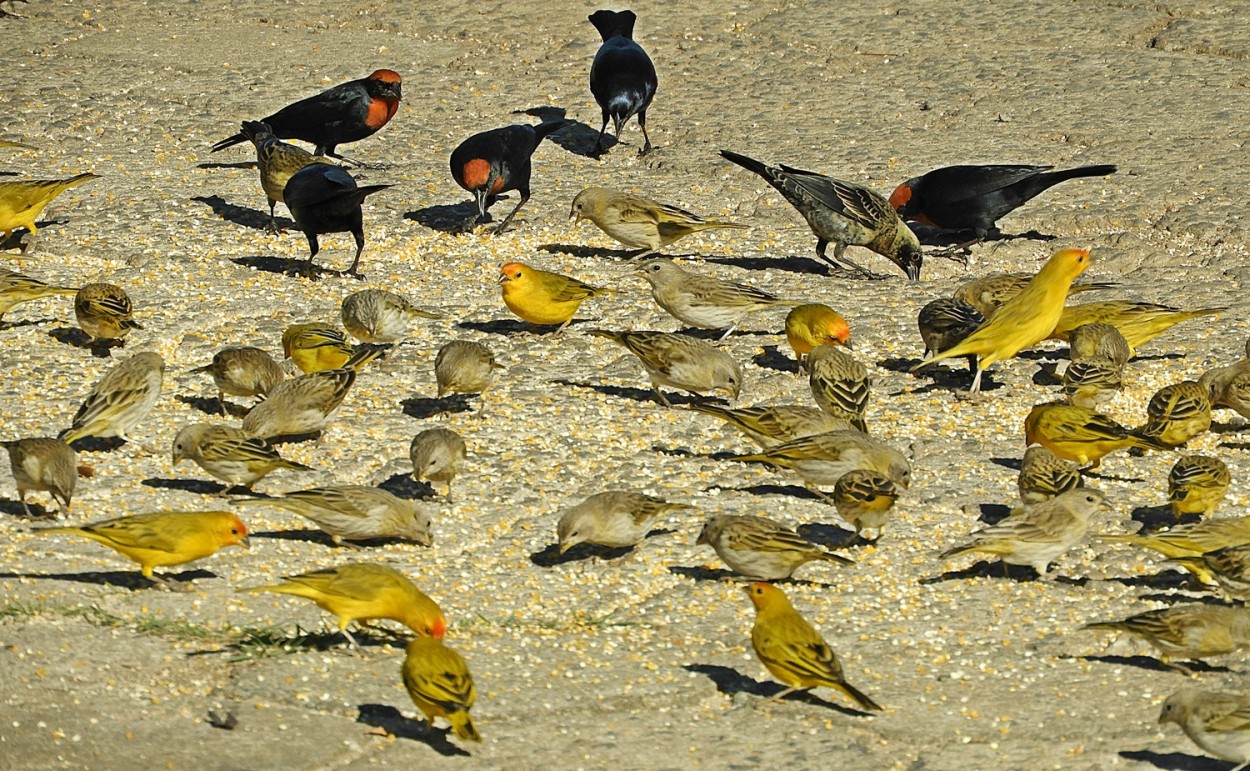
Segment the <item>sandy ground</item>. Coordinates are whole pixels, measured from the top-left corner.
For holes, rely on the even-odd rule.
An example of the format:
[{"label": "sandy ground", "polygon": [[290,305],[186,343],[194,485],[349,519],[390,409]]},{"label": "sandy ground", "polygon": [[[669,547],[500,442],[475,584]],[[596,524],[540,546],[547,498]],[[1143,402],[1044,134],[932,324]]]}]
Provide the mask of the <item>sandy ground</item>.
[{"label": "sandy ground", "polygon": [[[408,342],[360,378],[323,441],[284,446],[315,472],[274,474],[257,487],[271,493],[333,483],[382,483],[413,496],[429,490],[404,481],[410,437],[433,424],[463,432],[475,452],[452,505],[432,500],[436,544],[376,546],[364,554],[334,548],[291,514],[248,508],[255,544],[189,567],[194,593],[150,591],[118,557],[83,540],[35,538],[0,469],[0,767],[91,768],[622,767],[1221,769],[1174,729],[1155,725],[1160,700],[1189,681],[1136,645],[1077,630],[1081,624],[1181,601],[1178,577],[1127,547],[1081,547],[1058,561],[1059,582],[1014,581],[972,558],[940,562],[934,555],[1013,502],[1024,414],[1056,390],[1033,379],[1063,348],[1000,365],[981,399],[955,397],[963,375],[917,380],[905,372],[920,356],[915,311],[973,274],[1034,268],[1056,245],[1093,247],[1091,278],[1120,281],[1116,296],[1232,308],[1217,321],[1192,322],[1149,345],[1130,366],[1131,385],[1106,411],[1136,424],[1154,389],[1238,356],[1247,337],[1244,178],[1250,80],[1250,3],[1027,2],[973,3],[638,3],[638,37],[657,62],[661,89],[650,114],[655,153],[640,159],[637,127],[602,161],[585,157],[599,122],[586,77],[598,41],[585,4],[500,2],[208,4],[32,1],[1,22],[3,135],[40,149],[4,152],[0,168],[24,176],[103,175],[56,200],[36,253],[13,267],[52,282],[112,281],[128,289],[144,327],[106,359],[81,346],[65,297],[32,303],[9,314],[0,397],[0,437],[50,435],[65,427],[87,389],[118,357],[153,349],[168,360],[164,397],[134,436],[148,446],[82,453],[98,473],[80,484],[71,522],[162,509],[220,508],[217,486],[189,464],[172,468],[166,449],[179,426],[209,417],[210,381],[186,372],[228,344],[257,344],[274,352],[288,323],[333,319],[355,280],[283,276],[282,260],[308,254],[299,232],[270,235],[249,147],[209,155],[209,144],[294,99],[385,66],[403,73],[405,104],[384,132],[344,150],[390,167],[360,176],[394,186],[366,206],[366,285],[393,288],[449,317],[420,325]],[[571,196],[590,183],[627,189],[753,226],[681,242],[698,269],[842,309],[875,380],[870,430],[915,454],[913,484],[880,544],[851,550],[857,567],[809,566],[787,591],[841,655],[849,680],[887,708],[865,717],[828,690],[775,705],[764,700],[777,689],[749,650],[750,604],[695,536],[707,514],[766,513],[830,545],[850,537],[835,513],[782,474],[721,459],[747,443],[706,417],[654,405],[636,362],[586,327],[674,329],[605,235],[565,222]],[[848,254],[891,279],[869,283],[824,275],[805,224],[769,187],[716,157],[721,146],[862,182],[886,193],[910,175],[955,162],[1119,163],[1117,176],[1067,183],[1000,222],[1008,234],[1037,230],[1056,240],[1009,239],[975,248],[971,268],[932,259],[917,284],[862,249]],[[373,633],[361,655],[341,648],[327,617],[307,602],[234,590],[363,556],[403,569],[442,604],[479,687],[480,747],[423,732],[398,678],[402,639]],[[576,123],[537,150],[533,199],[503,238],[443,232],[469,209],[446,169],[449,151],[469,133],[530,118],[513,111],[559,107]],[[608,487],[639,490],[690,503],[630,557],[553,561],[554,523],[565,505]],[[500,264],[516,258],[620,290],[588,304],[565,336],[532,335],[504,309],[493,282]],[[485,341],[507,366],[479,421],[466,405],[433,400],[432,353],[454,336]],[[779,313],[757,316],[726,347],[748,370],[743,403],[808,401],[784,353]],[[1100,529],[1136,529],[1143,508],[1162,504],[1171,454],[1109,457],[1097,481],[1114,505]],[[1236,479],[1222,514],[1245,512],[1247,460],[1238,420],[1191,443],[1226,458]],[[1199,669],[1201,685],[1235,687],[1248,665],[1240,659]],[[351,239],[329,236],[318,262],[345,268]],[[209,711],[238,718],[234,731],[210,726]]]}]

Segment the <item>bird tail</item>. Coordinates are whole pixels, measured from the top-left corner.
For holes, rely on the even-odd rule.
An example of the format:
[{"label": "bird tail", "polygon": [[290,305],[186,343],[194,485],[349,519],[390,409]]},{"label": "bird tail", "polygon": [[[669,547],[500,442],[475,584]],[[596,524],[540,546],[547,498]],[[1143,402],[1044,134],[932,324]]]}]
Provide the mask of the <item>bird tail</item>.
[{"label": "bird tail", "polygon": [[72,445],[72,443],[89,435],[79,428],[71,427],[59,433],[57,438],[61,441],[68,445]]},{"label": "bird tail", "polygon": [[1101,621],[1086,624],[1080,628],[1084,630],[1099,630],[1122,631],[1130,631],[1128,626],[1122,621]]},{"label": "bird tail", "polygon": [[92,173],[82,173],[66,179],[55,182],[56,190],[55,195],[67,189],[99,177],[100,176]]},{"label": "bird tail", "polygon": [[448,715],[447,717],[456,736],[462,740],[480,742],[481,738],[468,712],[464,710],[459,710]]},{"label": "bird tail", "polygon": [[613,341],[625,346],[625,339],[623,333],[604,329],[595,328],[586,331],[592,336],[601,337],[613,340]]},{"label": "bird tail", "polygon": [[313,470],[313,467],[309,466],[293,461],[286,459],[281,459],[278,467],[293,470]]},{"label": "bird tail", "polygon": [[604,42],[614,36],[619,35],[631,40],[637,16],[631,11],[616,12],[608,10],[601,10],[589,15],[588,19],[600,34]]},{"label": "bird tail", "polygon": [[1071,179],[1085,177],[1105,176],[1115,173],[1118,168],[1114,165],[1108,164],[1106,165],[1092,165],[1057,171],[1048,172],[1044,175],[1050,186]]},{"label": "bird tail", "polygon": [[363,186],[358,188],[352,192],[357,202],[363,202],[367,197],[390,187],[395,186],[390,184],[383,184],[381,185],[375,185]]},{"label": "bird tail", "polygon": [[356,347],[347,361],[343,364],[342,368],[356,372],[369,363],[385,356],[392,346],[380,344],[366,345],[362,344]]},{"label": "bird tail", "polygon": [[724,158],[753,172],[768,179],[772,170],[769,166],[758,160],[730,151],[722,149],[719,154]]},{"label": "bird tail", "polygon": [[[1144,426],[1143,429],[1137,429],[1130,433],[1129,438],[1131,442],[1130,446],[1140,449],[1169,450],[1175,449],[1172,446],[1165,443],[1157,436],[1149,434],[1143,432]],[[1148,422],[1147,426],[1151,426]]]},{"label": "bird tail", "polygon": [[555,121],[545,122],[533,127],[537,138],[535,145],[540,144],[542,140],[552,133],[570,124],[568,120],[562,119]]},{"label": "bird tail", "polygon": [[913,373],[921,369],[929,366],[939,361],[952,358],[971,355],[976,356],[980,355],[979,351],[974,350],[967,345],[967,339],[964,341],[952,347],[940,352],[934,352],[930,358],[924,360],[912,367],[909,371]]},{"label": "bird tail", "polygon": [[211,152],[217,152],[240,143],[247,141],[247,137],[242,133],[238,133],[217,142],[211,148]]},{"label": "bird tail", "polygon": [[975,550],[977,546],[974,542],[953,547],[942,552],[938,556],[939,559],[945,559]]},{"label": "bird tail", "polygon": [[823,551],[817,559],[838,564],[855,565],[855,561],[829,551]]},{"label": "bird tail", "polygon": [[882,707],[862,692],[847,683],[843,682],[835,687],[854,701],[863,709],[867,711],[882,711]]},{"label": "bird tail", "polygon": [[88,532],[79,527],[69,526],[56,526],[52,527],[46,527],[32,528],[30,532],[40,535],[52,535],[59,534],[82,535],[87,536]]}]

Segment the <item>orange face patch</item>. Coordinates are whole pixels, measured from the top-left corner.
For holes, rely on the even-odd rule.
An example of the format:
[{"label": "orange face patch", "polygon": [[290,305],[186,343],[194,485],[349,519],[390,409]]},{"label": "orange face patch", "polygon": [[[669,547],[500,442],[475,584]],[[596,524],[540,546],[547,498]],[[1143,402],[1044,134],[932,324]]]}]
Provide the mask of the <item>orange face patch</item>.
[{"label": "orange face patch", "polygon": [[399,101],[374,98],[370,102],[365,120],[365,125],[376,131],[384,126],[396,113],[399,105]]},{"label": "orange face patch", "polygon": [[[463,164],[457,183],[463,188],[472,191],[486,186],[490,177],[490,163],[483,159],[478,158],[470,160]],[[496,188],[501,184],[503,180],[496,180]]]}]

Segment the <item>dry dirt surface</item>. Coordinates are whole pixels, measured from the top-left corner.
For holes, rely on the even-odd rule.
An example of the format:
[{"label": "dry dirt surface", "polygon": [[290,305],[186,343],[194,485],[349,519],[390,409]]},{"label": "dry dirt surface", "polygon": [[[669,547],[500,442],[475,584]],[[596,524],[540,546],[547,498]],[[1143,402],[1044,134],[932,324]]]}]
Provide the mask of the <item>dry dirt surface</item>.
[{"label": "dry dirt surface", "polygon": [[[283,445],[283,454],[316,470],[274,473],[256,487],[269,494],[327,484],[383,484],[405,496],[431,493],[406,479],[411,436],[437,424],[462,432],[473,451],[452,503],[430,499],[436,543],[336,548],[296,516],[262,506],[243,509],[254,544],[172,572],[195,583],[192,592],[153,591],[120,557],[85,540],[33,536],[5,469],[0,481],[0,767],[17,768],[321,769],[326,768],[576,768],[1223,769],[1171,726],[1156,725],[1160,701],[1192,679],[1160,665],[1148,648],[1079,626],[1198,597],[1175,571],[1128,547],[1089,542],[1057,560],[1054,581],[1023,580],[973,556],[941,561],[935,555],[1013,504],[1024,414],[1057,391],[1039,370],[1065,354],[1060,344],[996,366],[982,395],[968,400],[962,364],[919,379],[906,372],[921,356],[915,312],[975,274],[1034,269],[1056,246],[1090,246],[1097,261],[1086,277],[1119,282],[1112,296],[1229,310],[1179,327],[1144,348],[1107,413],[1136,425],[1156,388],[1240,357],[1247,335],[1246,146],[1250,133],[1250,2],[640,2],[636,36],[656,61],[661,86],[648,120],[655,151],[642,158],[636,124],[602,160],[588,157],[600,119],[586,82],[599,39],[585,17],[597,6],[570,2],[68,2],[32,0],[1,21],[3,137],[38,149],[0,149],[0,171],[30,178],[101,174],[54,201],[33,255],[3,251],[4,266],[59,284],[105,280],[127,288],[143,326],[107,357],[83,346],[67,297],[39,300],[7,314],[0,393],[0,438],[56,435],[106,368],[135,351],[156,350],[168,361],[162,399],[128,444],[81,452],[91,467],[65,520],[74,524],[147,511],[230,507],[198,467],[171,464],[168,449],[180,425],[214,419],[212,382],[189,371],[226,345],[254,344],[280,355],[280,332],[292,322],[336,319],[341,297],[366,285],[396,290],[447,318],[420,322],[406,342],[362,374],[322,441]],[[614,186],[752,227],[691,236],[670,250],[692,268],[842,310],[875,384],[867,418],[872,433],[912,454],[916,472],[878,544],[844,549],[857,566],[808,565],[785,590],[841,656],[848,680],[886,708],[867,717],[828,688],[773,704],[777,686],[750,651],[750,602],[695,535],[711,513],[767,514],[832,547],[852,537],[834,511],[786,474],[725,459],[751,445],[709,417],[656,405],[635,359],[587,328],[673,329],[615,243],[589,225],[568,226],[568,202],[586,185]],[[976,245],[969,267],[931,257],[917,283],[862,248],[847,255],[889,279],[872,282],[828,274],[813,257],[813,237],[795,211],[759,179],[717,157],[719,147],[834,175],[889,193],[899,181],[941,165],[973,162],[1118,163],[1117,175],[1067,182],[1001,221],[1004,232],[1052,234]],[[340,149],[385,168],[358,172],[366,183],[395,185],[366,204],[365,280],[286,275],[285,260],[308,255],[299,231],[271,235],[249,145],[209,154],[209,145],[292,100],[386,66],[403,74],[404,104],[378,135]],[[311,602],[236,590],[357,558],[399,567],[441,603],[452,625],[446,641],[467,658],[478,686],[479,746],[425,730],[399,680],[403,633],[362,632],[363,652],[351,653]],[[447,232],[471,210],[446,168],[449,152],[470,133],[561,111],[573,122],[536,151],[533,197],[505,236]],[[690,504],[629,556],[603,559],[579,551],[556,559],[555,521],[566,506],[601,489],[637,490]],[[517,259],[617,290],[585,304],[566,334],[535,334],[504,308],[495,281],[501,264]],[[781,309],[755,316],[724,344],[747,372],[742,404],[810,400],[783,342]],[[1172,453],[1115,454],[1092,480],[1113,504],[1096,530],[1135,530],[1163,502]],[[475,401],[434,400],[433,352],[457,336],[487,343],[505,366],[479,420]],[[1246,514],[1248,466],[1242,419],[1226,412],[1191,448],[1225,458],[1235,479],[1220,515]],[[1199,685],[1235,689],[1249,665],[1239,656],[1195,668]],[[324,236],[319,265],[344,268],[351,256],[350,237]]]}]

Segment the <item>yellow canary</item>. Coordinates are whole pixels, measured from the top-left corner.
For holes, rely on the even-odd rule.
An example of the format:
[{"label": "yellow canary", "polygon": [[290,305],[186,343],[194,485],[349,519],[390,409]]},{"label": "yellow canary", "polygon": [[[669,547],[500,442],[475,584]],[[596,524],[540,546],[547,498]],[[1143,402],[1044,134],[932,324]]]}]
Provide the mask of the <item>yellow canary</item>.
[{"label": "yellow canary", "polygon": [[302,372],[309,374],[325,370],[342,368],[354,353],[354,348],[348,342],[344,333],[331,325],[318,323],[303,323],[290,326],[283,332],[282,343],[285,358],[291,359]]},{"label": "yellow canary", "polygon": [[880,711],[881,706],[847,682],[836,654],[813,626],[796,611],[783,590],[770,584],[758,582],[745,588],[756,610],[756,617],[751,636],[756,655],[771,674],[788,687],[771,698],[776,701],[796,691],[825,686],[839,691],[865,710]]},{"label": "yellow canary", "polygon": [[761,447],[767,449],[795,439],[836,430],[851,429],[849,420],[832,416],[820,408],[797,405],[771,405],[734,409],[713,404],[696,402],[688,405],[687,409],[720,418],[737,429]]},{"label": "yellow canary", "polygon": [[1214,579],[1226,596],[1244,604],[1250,597],[1250,544],[1226,547],[1194,556],[1183,556],[1172,559],[1200,578],[1209,577]]},{"label": "yellow canary", "polygon": [[1031,445],[1026,450],[1022,459],[1020,473],[1018,479],[1018,488],[1021,500],[1024,504],[1044,502],[1070,490],[1085,486],[1078,465],[1062,459],[1041,445]]},{"label": "yellow canary", "polygon": [[[985,322],[985,317],[971,305],[960,300],[945,298],[938,298],[923,306],[918,315],[917,322],[920,334],[926,348],[922,358],[926,359],[935,352],[953,347],[964,340]],[[975,373],[977,368],[977,356],[972,354],[967,357],[970,373]]]},{"label": "yellow canary", "polygon": [[1093,622],[1081,628],[1088,630],[1106,630],[1128,632],[1144,640],[1158,650],[1163,663],[1186,674],[1192,674],[1191,670],[1172,662],[1173,658],[1199,659],[1226,654],[1250,647],[1250,608],[1220,606],[1203,603],[1187,603],[1166,608],[1144,612],[1119,621]]},{"label": "yellow canary", "polygon": [[470,741],[482,741],[480,736],[470,717],[469,711],[476,699],[476,692],[471,674],[463,657],[433,637],[417,637],[408,644],[405,659],[401,671],[403,683],[414,703],[422,711],[431,727],[435,718],[442,717],[447,719],[458,739]]},{"label": "yellow canary", "polygon": [[60,512],[68,512],[78,477],[77,456],[73,449],[60,440],[48,438],[29,438],[0,442],[9,454],[11,470],[26,517],[32,516],[25,498],[29,492],[48,492],[60,505]]},{"label": "yellow canary", "polygon": [[117,437],[128,441],[127,432],[137,426],[153,409],[161,394],[165,364],[161,355],[151,352],[138,353],[115,366],[94,385],[75,414],[71,426],[57,437],[68,445],[84,437]]},{"label": "yellow canary", "polygon": [[388,619],[405,625],[418,635],[441,639],[448,627],[443,612],[436,602],[425,594],[402,573],[390,567],[373,563],[348,563],[343,565],[285,577],[283,583],[242,589],[248,593],[271,592],[306,598],[337,617],[339,630],[355,649],[361,647],[347,629],[351,622]]},{"label": "yellow canary", "polygon": [[1168,479],[1168,493],[1170,506],[1177,519],[1186,514],[1212,515],[1224,497],[1231,482],[1231,474],[1226,464],[1218,458],[1199,455],[1181,456],[1170,471]]},{"label": "yellow canary", "polygon": [[22,303],[57,294],[74,294],[78,293],[78,288],[50,285],[33,278],[5,269],[0,268],[0,319],[12,308]]},{"label": "yellow canary", "polygon": [[213,476],[232,486],[241,486],[250,490],[254,484],[269,473],[277,469],[312,470],[308,466],[285,459],[263,439],[252,436],[240,429],[225,425],[194,424],[183,427],[173,441],[172,462],[176,464],[183,460],[191,460]]},{"label": "yellow canary", "polygon": [[1239,693],[1227,693],[1186,687],[1165,699],[1158,721],[1160,725],[1169,722],[1176,723],[1195,744],[1211,755],[1240,764],[1231,771],[1243,771],[1250,762],[1250,696]]},{"label": "yellow canary", "polygon": [[867,368],[853,357],[833,346],[824,345],[815,347],[808,356],[809,387],[814,400],[819,407],[831,416],[848,421],[853,429],[867,432],[865,413],[871,390],[871,380]]},{"label": "yellow canary", "polygon": [[669,512],[691,508],[688,504],[670,502],[645,494],[623,491],[608,491],[592,495],[565,511],[558,522],[557,531],[560,552],[564,553],[579,543],[588,543],[609,548],[631,547],[639,544],[654,527],[660,517]]},{"label": "yellow canary", "polygon": [[856,534],[863,538],[864,529],[875,529],[879,540],[895,502],[900,494],[898,487],[887,477],[879,473],[861,469],[857,469],[844,474],[835,485],[832,497],[838,514],[855,528]]},{"label": "yellow canary", "polygon": [[680,334],[646,331],[613,331],[601,329],[591,329],[588,334],[613,340],[637,356],[650,378],[658,400],[666,407],[672,406],[659,387],[666,386],[693,393],[722,392],[734,399],[739,397],[743,381],[741,369],[736,361],[725,352],[701,340]]},{"label": "yellow canary", "polygon": [[224,413],[226,395],[249,397],[265,397],[272,388],[285,379],[285,373],[267,352],[252,346],[241,346],[222,349],[215,354],[210,364],[190,370],[191,373],[205,373],[211,375],[218,390],[218,400]]},{"label": "yellow canary", "polygon": [[1181,310],[1164,305],[1124,300],[1077,304],[1065,307],[1053,330],[1047,338],[1067,341],[1072,331],[1079,326],[1096,322],[1108,323],[1117,328],[1126,340],[1133,354],[1143,345],[1184,320],[1225,312],[1226,307],[1216,307],[1190,311]]},{"label": "yellow canary", "polygon": [[1089,251],[1082,249],[1062,249],[1053,254],[1024,289],[1001,306],[992,318],[954,347],[936,353],[929,359],[913,367],[913,371],[947,358],[971,355],[978,356],[978,367],[970,391],[978,392],[983,371],[996,362],[1011,357],[1045,339],[1057,322],[1063,310],[1063,304],[1073,281],[1091,262]]},{"label": "yellow canary", "polygon": [[583,301],[609,292],[611,290],[594,287],[563,275],[542,270],[512,261],[503,266],[498,281],[502,286],[503,301],[511,311],[525,321],[540,326],[559,325],[559,331],[567,327]]},{"label": "yellow canary", "polygon": [[29,237],[21,248],[22,254],[33,248],[37,232],[36,220],[48,204],[65,190],[99,177],[95,174],[83,173],[66,179],[56,180],[36,180],[0,181],[0,229],[4,235],[3,241],[7,241],[14,230],[24,227],[29,231]]},{"label": "yellow canary", "polygon": [[688,235],[705,230],[717,228],[743,229],[747,226],[725,221],[709,220],[682,209],[639,196],[598,187],[589,187],[577,194],[572,203],[569,219],[575,223],[588,219],[608,235],[626,246],[643,250],[631,256],[636,258],[648,255]]},{"label": "yellow canary", "polygon": [[731,570],[741,575],[760,580],[780,580],[790,578],[798,568],[812,561],[823,561],[841,564],[855,564],[851,560],[824,549],[803,538],[796,532],[768,518],[750,515],[719,514],[708,518],[695,543],[710,546]]},{"label": "yellow canary", "polygon": [[[1026,273],[998,273],[971,280],[958,287],[952,295],[954,299],[971,305],[987,319],[991,318],[1003,304],[1018,294],[1026,287],[1032,276]],[[1087,291],[1109,289],[1118,286],[1113,282],[1073,283],[1069,291],[1069,295]]]},{"label": "yellow canary", "polygon": [[817,303],[798,305],[790,311],[785,320],[785,332],[787,340],[802,368],[808,355],[816,347],[822,345],[852,347],[848,321],[827,305]]},{"label": "yellow canary", "polygon": [[180,565],[210,556],[223,547],[234,545],[248,547],[248,528],[234,513],[219,511],[191,512],[165,511],[124,517],[77,527],[36,528],[33,532],[45,535],[66,534],[82,536],[111,548],[140,565],[144,578],[169,585],[169,579],[154,575],[153,568]]},{"label": "yellow canary", "polygon": [[133,319],[133,307],[130,299],[125,291],[116,285],[105,283],[91,283],[80,288],[76,294],[74,307],[77,321],[81,329],[91,338],[90,343],[124,338],[132,329],[143,329],[143,326]]},{"label": "yellow canary", "polygon": [[433,544],[432,522],[429,515],[417,502],[400,498],[380,488],[358,485],[341,485],[291,492],[279,497],[253,498],[235,501],[236,505],[270,505],[297,513],[313,522],[331,536],[333,543],[380,538],[403,538],[427,547]]},{"label": "yellow canary", "polygon": [[1104,456],[1114,451],[1131,448],[1165,450],[1170,448],[1157,439],[1129,429],[1106,416],[1089,409],[1061,403],[1047,403],[1034,406],[1024,422],[1026,444],[1041,444],[1060,458],[1096,469]]},{"label": "yellow canary", "polygon": [[1170,559],[1197,555],[1227,547],[1250,544],[1250,517],[1231,517],[1201,521],[1190,524],[1176,526],[1167,531],[1143,534],[1099,534],[1096,540],[1124,543],[1153,550]]},{"label": "yellow canary", "polygon": [[1208,430],[1211,423],[1211,405],[1208,389],[1196,381],[1187,380],[1163,387],[1152,397],[1147,407],[1147,422],[1136,431],[1143,435],[1152,437],[1171,449],[1185,444],[1190,439]]},{"label": "yellow canary", "polygon": [[260,183],[267,198],[270,209],[269,231],[278,232],[274,214],[276,203],[284,201],[283,191],[287,182],[294,173],[310,164],[325,161],[324,157],[315,156],[302,148],[282,141],[275,136],[268,124],[257,121],[243,121],[240,134],[253,143],[256,150]]}]

